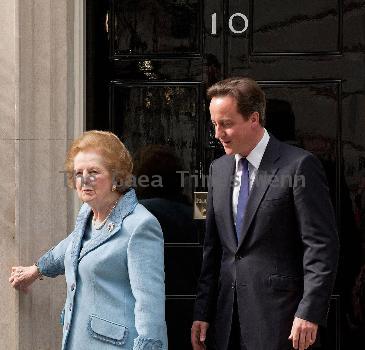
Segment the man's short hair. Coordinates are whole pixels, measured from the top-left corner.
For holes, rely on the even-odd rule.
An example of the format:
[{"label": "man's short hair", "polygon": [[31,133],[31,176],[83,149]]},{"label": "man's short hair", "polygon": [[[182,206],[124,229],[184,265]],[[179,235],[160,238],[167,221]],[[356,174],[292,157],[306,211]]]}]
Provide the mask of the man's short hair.
[{"label": "man's short hair", "polygon": [[258,112],[259,116],[259,122],[261,126],[265,126],[265,115],[266,101],[265,94],[254,79],[243,77],[235,77],[233,78],[229,78],[218,82],[211,86],[207,91],[208,98],[227,96],[228,95],[233,97],[237,102],[238,111],[246,120],[254,112]]}]

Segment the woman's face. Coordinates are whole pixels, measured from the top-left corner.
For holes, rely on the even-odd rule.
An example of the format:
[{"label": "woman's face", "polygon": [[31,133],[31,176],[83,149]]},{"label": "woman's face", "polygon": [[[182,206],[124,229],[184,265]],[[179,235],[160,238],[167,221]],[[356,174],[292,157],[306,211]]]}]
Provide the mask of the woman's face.
[{"label": "woman's face", "polygon": [[101,154],[95,151],[89,150],[91,151],[82,151],[77,154],[74,159],[74,166],[76,190],[79,197],[83,202],[87,202],[90,206],[95,207],[102,206],[103,204],[108,202],[108,198],[112,193],[112,176],[104,165]]}]

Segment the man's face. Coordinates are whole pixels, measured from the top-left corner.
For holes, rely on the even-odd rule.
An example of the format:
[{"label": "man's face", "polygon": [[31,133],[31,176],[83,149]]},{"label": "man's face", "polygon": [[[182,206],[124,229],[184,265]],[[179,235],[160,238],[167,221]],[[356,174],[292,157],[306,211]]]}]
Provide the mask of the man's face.
[{"label": "man's face", "polygon": [[247,156],[254,146],[255,134],[258,124],[258,115],[255,111],[247,121],[239,112],[237,108],[237,103],[234,97],[227,95],[229,96],[213,97],[210,104],[210,108],[211,120],[215,129],[215,136],[222,144],[226,154],[230,155],[233,154],[240,154],[244,156]]}]

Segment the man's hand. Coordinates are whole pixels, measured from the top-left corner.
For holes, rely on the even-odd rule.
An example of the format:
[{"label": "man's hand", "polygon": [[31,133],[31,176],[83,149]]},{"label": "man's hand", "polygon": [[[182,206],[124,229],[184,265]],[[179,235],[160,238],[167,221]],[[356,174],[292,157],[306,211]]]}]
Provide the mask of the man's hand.
[{"label": "man's hand", "polygon": [[315,342],[317,334],[318,326],[317,324],[313,323],[297,317],[295,317],[293,323],[292,330],[291,328],[291,333],[288,339],[292,341],[294,349],[305,350]]},{"label": "man's hand", "polygon": [[207,330],[209,326],[209,323],[202,321],[194,321],[191,330],[191,341],[193,349],[194,350],[204,350],[207,348],[206,347],[205,343]]}]

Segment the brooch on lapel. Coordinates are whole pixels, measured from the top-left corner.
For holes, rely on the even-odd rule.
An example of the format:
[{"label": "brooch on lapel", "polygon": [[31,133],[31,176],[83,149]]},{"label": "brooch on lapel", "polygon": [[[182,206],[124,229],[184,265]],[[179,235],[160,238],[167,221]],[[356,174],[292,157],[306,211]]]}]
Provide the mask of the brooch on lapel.
[{"label": "brooch on lapel", "polygon": [[111,224],[110,222],[107,226],[108,231],[110,232],[114,229],[115,225],[115,224],[111,222]]}]

